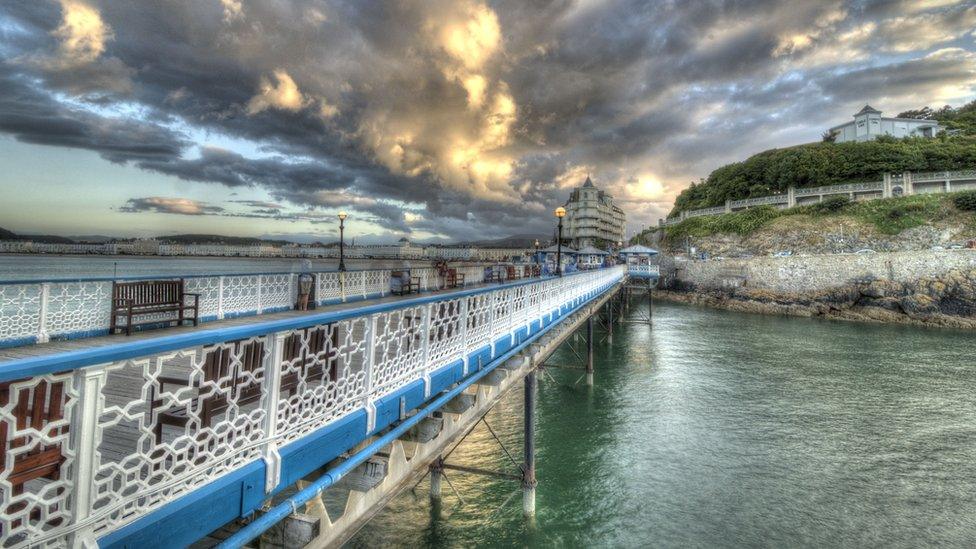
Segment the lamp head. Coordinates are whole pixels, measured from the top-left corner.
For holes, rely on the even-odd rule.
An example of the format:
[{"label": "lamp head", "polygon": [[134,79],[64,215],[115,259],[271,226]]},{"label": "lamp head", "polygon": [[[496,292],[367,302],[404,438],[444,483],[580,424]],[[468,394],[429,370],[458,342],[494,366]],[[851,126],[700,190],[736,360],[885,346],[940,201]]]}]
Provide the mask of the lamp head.
[{"label": "lamp head", "polygon": [[341,220],[342,220],[346,219],[347,215],[348,214],[344,211],[340,211],[338,214],[338,218]]},{"label": "lamp head", "polygon": [[566,211],[564,207],[559,207],[554,211],[555,215],[557,218],[561,218],[565,216],[566,215]]}]

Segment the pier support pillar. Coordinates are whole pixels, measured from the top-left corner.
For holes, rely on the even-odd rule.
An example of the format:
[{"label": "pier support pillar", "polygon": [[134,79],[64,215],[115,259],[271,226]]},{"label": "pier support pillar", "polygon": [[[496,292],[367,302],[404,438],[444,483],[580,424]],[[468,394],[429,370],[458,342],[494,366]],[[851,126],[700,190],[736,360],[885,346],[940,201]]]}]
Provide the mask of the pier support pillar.
[{"label": "pier support pillar", "polygon": [[587,319],[587,352],[586,375],[586,384],[592,386],[594,382],[594,341],[593,318],[591,314]]},{"label": "pier support pillar", "polygon": [[608,322],[607,323],[608,330],[608,334],[607,338],[608,344],[612,344],[613,340],[614,306],[614,300],[612,297],[607,303]]},{"label": "pier support pillar", "polygon": [[442,495],[442,483],[443,461],[440,457],[430,464],[430,474],[431,478],[430,489],[430,497],[432,500],[439,501]]},{"label": "pier support pillar", "polygon": [[537,481],[535,474],[535,454],[534,431],[534,422],[537,378],[534,367],[526,376],[524,380],[524,463],[522,484],[523,490],[523,509],[525,517],[535,517],[535,498]]},{"label": "pier support pillar", "polygon": [[649,284],[647,292],[648,308],[648,324],[651,325],[653,324],[653,287]]}]

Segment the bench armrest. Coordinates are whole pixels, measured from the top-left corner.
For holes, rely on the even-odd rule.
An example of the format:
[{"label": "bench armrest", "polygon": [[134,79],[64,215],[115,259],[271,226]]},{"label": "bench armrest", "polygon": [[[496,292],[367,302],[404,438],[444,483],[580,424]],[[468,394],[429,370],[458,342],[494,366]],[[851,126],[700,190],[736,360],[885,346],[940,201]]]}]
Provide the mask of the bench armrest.
[{"label": "bench armrest", "polygon": [[165,384],[188,386],[190,381],[188,378],[184,378],[172,376],[159,375],[156,379],[159,385],[161,392]]}]

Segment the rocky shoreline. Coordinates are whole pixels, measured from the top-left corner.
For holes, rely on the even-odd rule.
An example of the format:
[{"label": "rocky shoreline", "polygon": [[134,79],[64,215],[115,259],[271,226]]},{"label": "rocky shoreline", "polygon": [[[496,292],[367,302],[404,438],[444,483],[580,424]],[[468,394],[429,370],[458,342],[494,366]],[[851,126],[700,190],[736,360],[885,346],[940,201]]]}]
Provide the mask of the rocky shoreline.
[{"label": "rocky shoreline", "polygon": [[654,297],[671,301],[701,305],[743,312],[825,318],[852,321],[909,324],[967,329],[976,329],[976,269],[968,270],[951,270],[941,275],[905,282],[868,278],[853,281],[830,289],[806,292],[782,292],[747,287],[727,288],[698,288],[691,284],[678,282],[676,287],[654,291]]}]

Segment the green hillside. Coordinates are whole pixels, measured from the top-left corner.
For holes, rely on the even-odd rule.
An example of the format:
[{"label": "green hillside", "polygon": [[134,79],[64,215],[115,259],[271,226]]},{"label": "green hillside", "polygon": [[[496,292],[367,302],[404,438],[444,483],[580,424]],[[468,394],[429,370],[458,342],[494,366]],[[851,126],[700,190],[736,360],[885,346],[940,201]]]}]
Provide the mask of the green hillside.
[{"label": "green hillside", "polygon": [[680,242],[686,237],[706,237],[719,234],[749,235],[784,219],[793,220],[792,226],[808,229],[811,234],[818,232],[826,220],[841,218],[849,218],[864,227],[885,235],[896,235],[908,229],[925,225],[948,223],[966,227],[969,232],[976,231],[976,191],[963,191],[949,194],[923,194],[860,202],[853,202],[843,196],[832,197],[820,203],[780,210],[770,206],[761,206],[733,213],[689,218],[664,230],[664,238],[668,243]]},{"label": "green hillside", "polygon": [[954,134],[932,139],[913,138],[897,139],[888,137],[865,143],[816,143],[762,152],[743,161],[718,168],[705,180],[693,184],[678,195],[669,218],[683,211],[724,205],[725,201],[785,193],[790,186],[799,188],[878,180],[886,173],[893,173],[971,169],[976,167],[976,101],[957,109],[948,107],[935,111],[927,108],[901,113],[898,117],[921,118],[935,118]]}]

